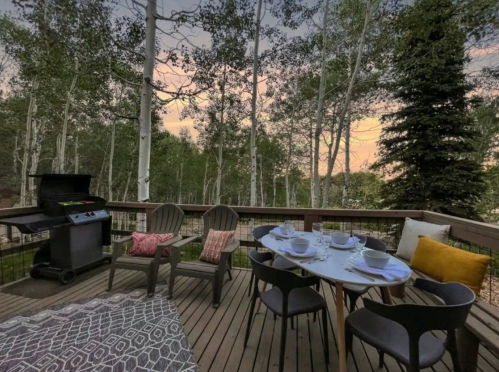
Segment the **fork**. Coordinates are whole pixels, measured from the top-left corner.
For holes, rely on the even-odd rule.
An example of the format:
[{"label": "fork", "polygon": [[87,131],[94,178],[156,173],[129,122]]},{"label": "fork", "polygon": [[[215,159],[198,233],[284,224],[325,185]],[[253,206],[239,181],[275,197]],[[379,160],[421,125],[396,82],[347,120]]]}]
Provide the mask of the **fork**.
[{"label": "fork", "polygon": [[364,275],[352,270],[352,269],[345,267],[344,268],[345,270],[351,273],[353,273],[369,280],[373,282],[376,280],[372,278],[365,275]]}]

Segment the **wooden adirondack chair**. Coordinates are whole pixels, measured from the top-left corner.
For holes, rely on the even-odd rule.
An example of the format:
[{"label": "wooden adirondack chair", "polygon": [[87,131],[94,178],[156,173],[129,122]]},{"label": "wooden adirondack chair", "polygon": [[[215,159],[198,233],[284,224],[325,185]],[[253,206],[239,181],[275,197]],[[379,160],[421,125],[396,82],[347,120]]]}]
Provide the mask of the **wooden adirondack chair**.
[{"label": "wooden adirondack chair", "polygon": [[160,206],[153,211],[151,215],[151,221],[147,221],[147,232],[165,234],[172,233],[176,236],[158,246],[154,257],[146,257],[123,255],[123,249],[126,243],[131,242],[132,237],[128,236],[121,238],[113,242],[113,255],[110,272],[108,290],[111,291],[112,287],[115,270],[118,268],[132,270],[144,271],[147,275],[147,288],[148,296],[153,296],[154,293],[160,264],[170,263],[170,257],[162,257],[163,249],[168,247],[177,242],[182,241],[182,236],[178,234],[182,224],[184,213],[181,208],[174,204],[167,203]]},{"label": "wooden adirondack chair", "polygon": [[232,208],[222,205],[218,205],[208,210],[203,216],[204,227],[202,236],[190,237],[172,245],[171,250],[171,270],[169,286],[169,298],[172,298],[173,290],[176,276],[183,276],[192,277],[211,280],[213,288],[213,304],[214,308],[218,308],[220,301],[226,272],[232,280],[231,270],[232,266],[231,255],[239,247],[239,241],[235,239],[221,254],[220,262],[218,265],[200,261],[181,262],[181,248],[186,245],[192,243],[200,243],[203,248],[210,229],[221,231],[230,231],[235,230],[238,222],[239,216]]}]

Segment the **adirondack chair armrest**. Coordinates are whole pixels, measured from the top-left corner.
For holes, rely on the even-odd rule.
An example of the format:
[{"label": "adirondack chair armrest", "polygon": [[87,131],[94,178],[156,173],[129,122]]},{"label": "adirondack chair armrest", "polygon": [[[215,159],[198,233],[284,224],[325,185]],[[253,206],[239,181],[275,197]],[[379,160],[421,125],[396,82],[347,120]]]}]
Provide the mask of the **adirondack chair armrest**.
[{"label": "adirondack chair armrest", "polygon": [[112,244],[113,248],[113,254],[112,258],[113,262],[119,257],[124,254],[123,253],[123,249],[126,243],[131,241],[133,236],[129,235],[131,236],[125,236],[118,239],[114,240]]},{"label": "adirondack chair armrest", "polygon": [[177,264],[181,262],[181,251],[182,247],[190,243],[199,242],[199,243],[202,241],[200,236],[196,236],[188,238],[179,241],[175,243],[170,246],[171,253],[170,256],[170,261],[173,269],[174,268],[175,268]]},{"label": "adirondack chair armrest", "polygon": [[[156,250],[154,258],[154,265],[156,270],[158,270],[162,255],[164,249],[169,247],[174,244],[182,240],[183,236],[179,234],[179,235],[175,236],[172,238],[162,243],[158,244]],[[171,248],[170,250],[170,257],[171,255]]]},{"label": "adirondack chair armrest", "polygon": [[240,243],[240,241],[236,239],[234,239],[233,242],[228,245],[228,246],[221,252],[230,254],[232,253],[239,247]]}]

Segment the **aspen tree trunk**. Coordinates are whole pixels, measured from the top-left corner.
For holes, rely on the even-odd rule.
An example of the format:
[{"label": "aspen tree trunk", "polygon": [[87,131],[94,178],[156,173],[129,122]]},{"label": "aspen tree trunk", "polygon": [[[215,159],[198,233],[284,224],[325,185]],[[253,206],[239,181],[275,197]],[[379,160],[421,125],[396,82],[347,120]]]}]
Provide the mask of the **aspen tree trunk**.
[{"label": "aspen tree trunk", "polygon": [[329,7],[329,0],[326,0],[324,9],[323,30],[323,46],[321,58],[321,67],[320,80],[319,95],[314,136],[314,184],[313,207],[318,209],[320,206],[320,176],[319,172],[320,138],[322,129],[323,113],[325,90],[326,71],[327,43],[327,31]]},{"label": "aspen tree trunk", "polygon": [[259,155],[260,163],[260,185],[261,203],[261,207],[265,207],[264,197],[263,180],[263,162],[262,157],[263,156]]},{"label": "aspen tree trunk", "polygon": [[273,174],[273,204],[272,202],[273,207],[276,207],[276,167],[274,167]]},{"label": "aspen tree trunk", "polygon": [[206,193],[208,186],[207,180],[208,168],[208,158],[206,158],[205,169],[203,185],[203,192],[202,201],[202,205],[205,205],[206,199]]},{"label": "aspen tree trunk", "polygon": [[113,184],[113,165],[115,146],[115,141],[116,123],[116,119],[113,119],[111,131],[111,136],[110,151],[109,155],[108,176],[108,201],[112,201],[113,199],[113,192],[112,188]]},{"label": "aspen tree trunk", "polygon": [[[31,164],[30,169],[28,173],[33,175],[37,173],[41,151],[41,135],[43,131],[43,123],[37,124],[36,119],[32,121],[33,125],[32,132],[31,157]],[[29,177],[29,196],[31,205],[37,205],[35,185],[35,181],[33,177]],[[35,109],[36,112],[36,106]]]},{"label": "aspen tree trunk", "polygon": [[331,181],[332,171],[330,173],[330,168],[333,164],[330,160],[332,156],[333,146],[334,141],[335,139],[334,120],[333,120],[331,125],[330,132],[330,143],[328,146],[328,157],[327,170],[324,184],[323,195],[322,208],[327,208],[329,200],[329,193]]},{"label": "aspen tree trunk", "polygon": [[76,135],[75,140],[75,168],[74,173],[77,174],[79,173],[79,139],[78,135]]},{"label": "aspen tree trunk", "polygon": [[68,125],[70,113],[69,112],[71,104],[72,96],[77,81],[78,75],[79,66],[79,62],[77,58],[75,58],[75,73],[72,80],[67,96],[64,113],[64,118],[61,136],[60,139],[60,143],[58,147],[57,162],[57,173],[65,173],[66,168],[65,155]]},{"label": "aspen tree trunk", "polygon": [[[143,74],[140,110],[140,127],[139,150],[138,175],[138,202],[147,202],[149,199],[149,174],[151,146],[151,118],[152,86],[149,84],[153,82],[154,69],[156,22],[154,15],[156,14],[156,0],[147,0],[146,13],[146,32],[145,55]],[[144,220],[145,218],[140,217],[140,220]]]},{"label": "aspen tree trunk", "polygon": [[31,131],[32,129],[34,112],[36,111],[36,106],[34,94],[38,87],[38,79],[35,75],[35,77],[32,88],[29,95],[29,103],[27,115],[26,126],[26,132],[23,152],[23,156],[21,174],[20,206],[22,207],[27,206],[27,182],[28,158],[30,150]]},{"label": "aspen tree trunk", "polygon": [[224,132],[224,119],[225,97],[226,73],[226,67],[224,64],[223,81],[221,88],[221,95],[222,93],[221,102],[221,110],[219,134],[218,155],[217,163],[218,167],[217,171],[216,190],[216,200],[215,202],[217,205],[221,203],[221,186],[222,182],[223,162],[223,154]]},{"label": "aspen tree trunk", "polygon": [[[257,126],[256,109],[257,94],[258,74],[258,55],[259,41],[261,22],[261,13],[263,0],[259,0],[257,10],[256,19],[255,42],[253,60],[253,79],[251,111],[251,135],[250,146],[251,168],[250,199],[250,206],[256,206],[257,201],[256,198],[256,171],[256,130]],[[252,233],[252,227],[248,230]]]},{"label": "aspen tree trunk", "polygon": [[183,164],[184,166],[183,160],[180,165],[180,169],[179,184],[179,185],[178,204],[182,204],[182,190],[183,172]]},{"label": "aspen tree trunk", "polygon": [[313,126],[312,119],[310,119],[309,138],[309,151],[310,155],[309,162],[309,168],[310,190],[310,206],[313,206],[314,196],[314,161],[313,140]]},{"label": "aspen tree trunk", "polygon": [[[132,170],[130,170],[128,174],[127,180],[125,186],[123,193],[122,201],[127,201],[127,195],[132,173]],[[120,230],[125,219],[125,215],[127,215],[129,214],[125,212],[124,214],[123,212],[121,218],[118,219],[118,225],[117,229]]]},{"label": "aspen tree trunk", "polygon": [[350,166],[350,141],[351,119],[351,109],[349,111],[346,123],[345,132],[345,163],[344,182],[344,186],[343,190],[342,201],[343,207],[345,206],[348,199],[349,190],[350,184],[350,175],[351,171]]}]

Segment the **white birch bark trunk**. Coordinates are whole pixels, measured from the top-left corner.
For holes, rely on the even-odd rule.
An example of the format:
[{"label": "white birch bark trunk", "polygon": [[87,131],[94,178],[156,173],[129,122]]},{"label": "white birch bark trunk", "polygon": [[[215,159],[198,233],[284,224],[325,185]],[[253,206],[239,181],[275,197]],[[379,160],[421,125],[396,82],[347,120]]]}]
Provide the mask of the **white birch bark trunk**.
[{"label": "white birch bark trunk", "polygon": [[34,95],[34,91],[36,91],[39,85],[37,76],[35,77],[30,95],[30,97],[27,115],[26,124],[26,130],[24,147],[23,152],[21,175],[20,205],[22,207],[27,206],[28,197],[27,192],[27,186],[28,157],[30,152],[30,148],[31,134],[33,122],[33,115],[36,110],[36,104]]},{"label": "white birch bark trunk", "polygon": [[[258,55],[259,41],[261,22],[261,15],[263,0],[259,0],[257,10],[256,19],[255,42],[253,60],[253,83],[252,92],[251,115],[251,133],[250,146],[251,168],[250,198],[250,206],[256,206],[257,201],[256,198],[256,179],[257,175],[256,153],[256,133],[257,123],[256,110],[258,75]],[[252,233],[252,227],[248,230]]]},{"label": "white birch bark trunk", "polygon": [[203,192],[202,201],[202,205],[205,205],[206,199],[206,194],[208,186],[207,173],[208,175],[208,159],[207,157],[205,165],[205,169],[203,185]]},{"label": "white birch bark trunk", "polygon": [[[156,22],[155,18],[156,10],[156,0],[148,0],[146,10],[146,34],[145,57],[143,73],[142,87],[140,109],[140,127],[139,150],[138,175],[138,202],[147,202],[149,199],[149,174],[151,146],[151,116],[152,88],[151,83],[153,82],[155,58],[155,44]],[[144,218],[140,217],[141,221]]]},{"label": "white birch bark trunk", "polygon": [[351,114],[350,109],[349,112],[346,123],[345,132],[345,165],[344,180],[344,184],[342,198],[342,204],[344,208],[348,199],[350,183],[350,175],[351,171],[350,166],[350,146]]},{"label": "white birch bark trunk", "polygon": [[115,146],[115,141],[116,123],[116,119],[113,119],[111,131],[110,153],[109,154],[108,176],[108,201],[112,201],[113,199],[113,165]]},{"label": "white birch bark trunk", "polygon": [[321,58],[321,67],[320,80],[319,95],[314,136],[314,184],[313,207],[316,208],[320,208],[320,182],[319,165],[320,137],[322,129],[323,113],[325,89],[326,72],[327,42],[327,31],[329,7],[329,0],[326,0],[324,9],[323,30],[323,46]]},{"label": "white birch bark trunk", "polygon": [[183,160],[180,165],[179,183],[178,203],[178,204],[182,204],[182,190],[183,172],[183,164],[184,166]]},{"label": "white birch bark trunk", "polygon": [[261,207],[265,207],[264,195],[263,180],[263,162],[262,157],[263,156],[259,155],[260,163],[260,167],[259,165],[260,171],[260,185],[261,203]]},{"label": "white birch bark trunk", "polygon": [[335,138],[334,120],[331,125],[330,132],[331,130],[330,137],[330,142],[328,145],[328,156],[327,169],[323,191],[323,195],[322,208],[326,208],[328,205],[330,185],[331,183],[332,169],[329,169],[334,165],[331,160],[332,156],[333,146]]},{"label": "white birch bark trunk", "polygon": [[79,173],[79,139],[78,135],[76,135],[75,140],[75,150],[74,148],[75,154],[75,168],[74,173],[77,174]]},{"label": "white birch bark trunk", "polygon": [[313,124],[312,119],[310,119],[309,138],[309,152],[310,156],[309,161],[309,168],[310,190],[310,206],[313,206],[314,196],[314,161],[313,140]]},{"label": "white birch bark trunk", "polygon": [[225,131],[224,124],[224,118],[225,98],[226,70],[226,66],[224,66],[223,78],[223,82],[221,88],[221,113],[219,127],[220,125],[219,132],[218,155],[217,162],[217,169],[216,192],[216,198],[215,202],[217,205],[221,203],[221,188],[223,172],[223,154],[224,132]]},{"label": "white birch bark trunk", "polygon": [[67,96],[64,113],[64,118],[62,130],[60,139],[60,143],[58,147],[57,162],[57,173],[65,173],[66,168],[65,155],[66,144],[68,127],[69,117],[70,116],[69,112],[71,104],[72,97],[73,91],[75,88],[78,76],[79,62],[77,58],[75,58],[75,73],[72,80]]},{"label": "white birch bark trunk", "polygon": [[273,174],[273,201],[272,206],[275,207],[276,207],[276,167],[274,167]]},{"label": "white birch bark trunk", "polygon": [[[38,126],[35,118],[32,122],[33,126],[32,131],[31,158],[31,163],[30,167],[29,174],[33,175],[37,173],[41,151],[41,135],[43,131],[43,125],[41,122]],[[33,177],[29,177],[29,196],[31,205],[37,205],[37,200],[35,186],[35,180]],[[36,104],[35,106],[35,113],[36,111]]]}]

